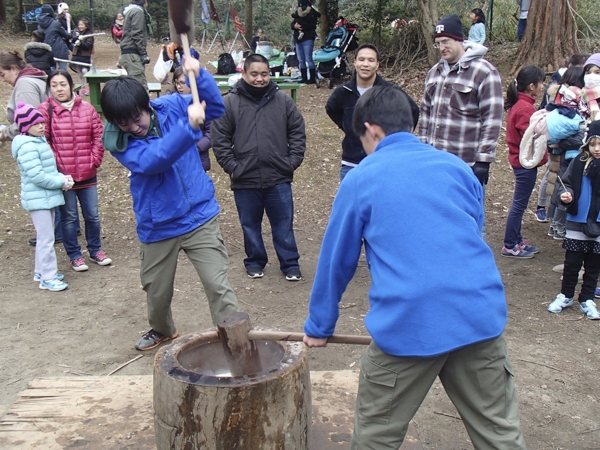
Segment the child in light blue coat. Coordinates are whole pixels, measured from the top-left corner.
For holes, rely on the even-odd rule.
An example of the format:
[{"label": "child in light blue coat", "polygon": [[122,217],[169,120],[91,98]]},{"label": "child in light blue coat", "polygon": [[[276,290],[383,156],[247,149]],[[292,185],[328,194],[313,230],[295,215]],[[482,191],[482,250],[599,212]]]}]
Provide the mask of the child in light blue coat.
[{"label": "child in light blue coat", "polygon": [[485,19],[485,15],[480,8],[474,8],[470,14],[470,18],[472,25],[469,31],[468,40],[476,43],[482,45],[484,44],[486,38]]},{"label": "child in light blue coat", "polygon": [[15,121],[19,128],[20,134],[15,137],[12,142],[12,155],[17,160],[21,175],[21,199],[23,208],[29,211],[37,234],[37,241],[35,253],[34,281],[40,281],[39,288],[54,291],[62,291],[68,287],[67,283],[63,282],[64,275],[57,273],[57,262],[54,247],[54,208],[64,204],[63,190],[70,189],[73,185],[73,180],[70,175],[64,175],[58,172],[54,155],[44,136],[45,122],[41,113],[31,105],[20,102],[15,111]]}]

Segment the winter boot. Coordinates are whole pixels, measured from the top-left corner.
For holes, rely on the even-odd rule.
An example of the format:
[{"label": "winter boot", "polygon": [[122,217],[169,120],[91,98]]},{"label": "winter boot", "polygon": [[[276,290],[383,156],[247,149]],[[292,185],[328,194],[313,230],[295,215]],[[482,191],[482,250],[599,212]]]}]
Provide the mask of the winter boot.
[{"label": "winter boot", "polygon": [[307,70],[306,68],[302,68],[300,69],[301,75],[301,83],[306,84],[308,83],[307,74]]},{"label": "winter boot", "polygon": [[310,75],[310,79],[309,83],[312,84],[314,83],[315,84],[317,89],[320,87],[318,77],[317,79],[316,69],[310,69],[309,71]]}]

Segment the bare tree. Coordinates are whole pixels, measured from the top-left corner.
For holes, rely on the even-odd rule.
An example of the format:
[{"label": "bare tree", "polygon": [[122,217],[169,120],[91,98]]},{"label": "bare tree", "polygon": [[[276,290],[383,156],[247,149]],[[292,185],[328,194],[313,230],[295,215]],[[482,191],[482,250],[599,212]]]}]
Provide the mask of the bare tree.
[{"label": "bare tree", "polygon": [[527,20],[527,27],[515,61],[511,69],[511,73],[515,73],[519,68],[526,64],[533,64],[550,71],[554,71],[563,65],[574,54],[579,52],[576,39],[576,25],[575,20],[576,0],[532,0]]},{"label": "bare tree", "polygon": [[246,42],[250,43],[253,37],[253,9],[252,0],[245,0],[245,22],[244,26],[245,36]]},{"label": "bare tree", "polygon": [[433,33],[435,25],[439,19],[438,4],[438,0],[418,0],[418,5],[421,15],[420,25],[425,39],[427,50],[427,59],[430,66],[432,66],[439,61],[440,57],[439,53],[433,46]]}]

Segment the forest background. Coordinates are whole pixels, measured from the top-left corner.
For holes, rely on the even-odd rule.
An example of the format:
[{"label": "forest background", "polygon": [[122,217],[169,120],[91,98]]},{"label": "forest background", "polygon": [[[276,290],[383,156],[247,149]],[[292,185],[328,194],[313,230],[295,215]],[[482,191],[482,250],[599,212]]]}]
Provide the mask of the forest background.
[{"label": "forest background", "polygon": [[[358,2],[351,0],[314,0],[315,6],[327,15],[327,20],[321,23],[321,44],[317,42],[314,47],[320,47],[339,15],[359,25],[359,42],[372,42],[379,46],[382,52],[384,65],[402,71],[413,64],[438,55],[429,49],[430,37],[425,35],[425,30],[433,29],[429,23],[446,14],[455,13],[462,17],[465,30],[470,26],[469,13],[473,8],[480,8],[486,13],[488,38],[485,45],[500,45],[504,42],[517,40],[518,6],[516,0],[488,0],[484,2],[461,0],[366,0]],[[196,13],[195,22],[197,39],[201,37],[206,28],[208,37],[212,39],[218,27],[227,39],[234,38],[235,32],[229,11],[232,5],[245,27],[248,37],[253,35],[257,28],[263,28],[268,38],[278,46],[283,46],[291,43],[290,16],[297,4],[295,0],[212,0],[221,21],[218,25],[213,19],[206,25],[201,19],[202,2],[198,0],[195,4]],[[575,23],[576,42],[558,56],[576,52],[593,53],[600,45],[600,10],[594,0],[571,0],[565,3],[558,0],[540,0],[537,5],[544,5],[544,14],[567,16],[566,21]],[[82,17],[93,18],[95,31],[109,30],[115,14],[127,6],[129,0],[68,0],[72,16],[76,19]],[[14,32],[24,30],[23,12],[43,0],[0,0],[0,25],[7,31]],[[153,38],[159,40],[169,36],[167,0],[149,0],[148,10],[153,19]],[[391,22],[398,18],[408,23],[413,19],[427,25],[391,27]],[[536,61],[550,71],[563,64],[555,55],[553,64],[548,65],[546,61]],[[572,35],[571,30],[550,30],[558,43],[563,32]],[[546,27],[555,27],[556,23],[546,22]]]}]

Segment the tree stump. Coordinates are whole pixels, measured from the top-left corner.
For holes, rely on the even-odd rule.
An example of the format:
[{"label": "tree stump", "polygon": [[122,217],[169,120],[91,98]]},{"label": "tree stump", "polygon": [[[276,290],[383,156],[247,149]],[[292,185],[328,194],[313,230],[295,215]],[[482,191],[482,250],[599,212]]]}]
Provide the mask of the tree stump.
[{"label": "tree stump", "polygon": [[310,377],[306,349],[302,343],[257,341],[264,372],[249,376],[230,377],[227,361],[216,331],[211,330],[182,337],[169,346],[163,347],[156,355],[154,367],[154,385],[155,437],[158,450],[174,449],[179,450],[232,450],[239,449],[266,450],[276,449],[307,450],[311,419]]}]

